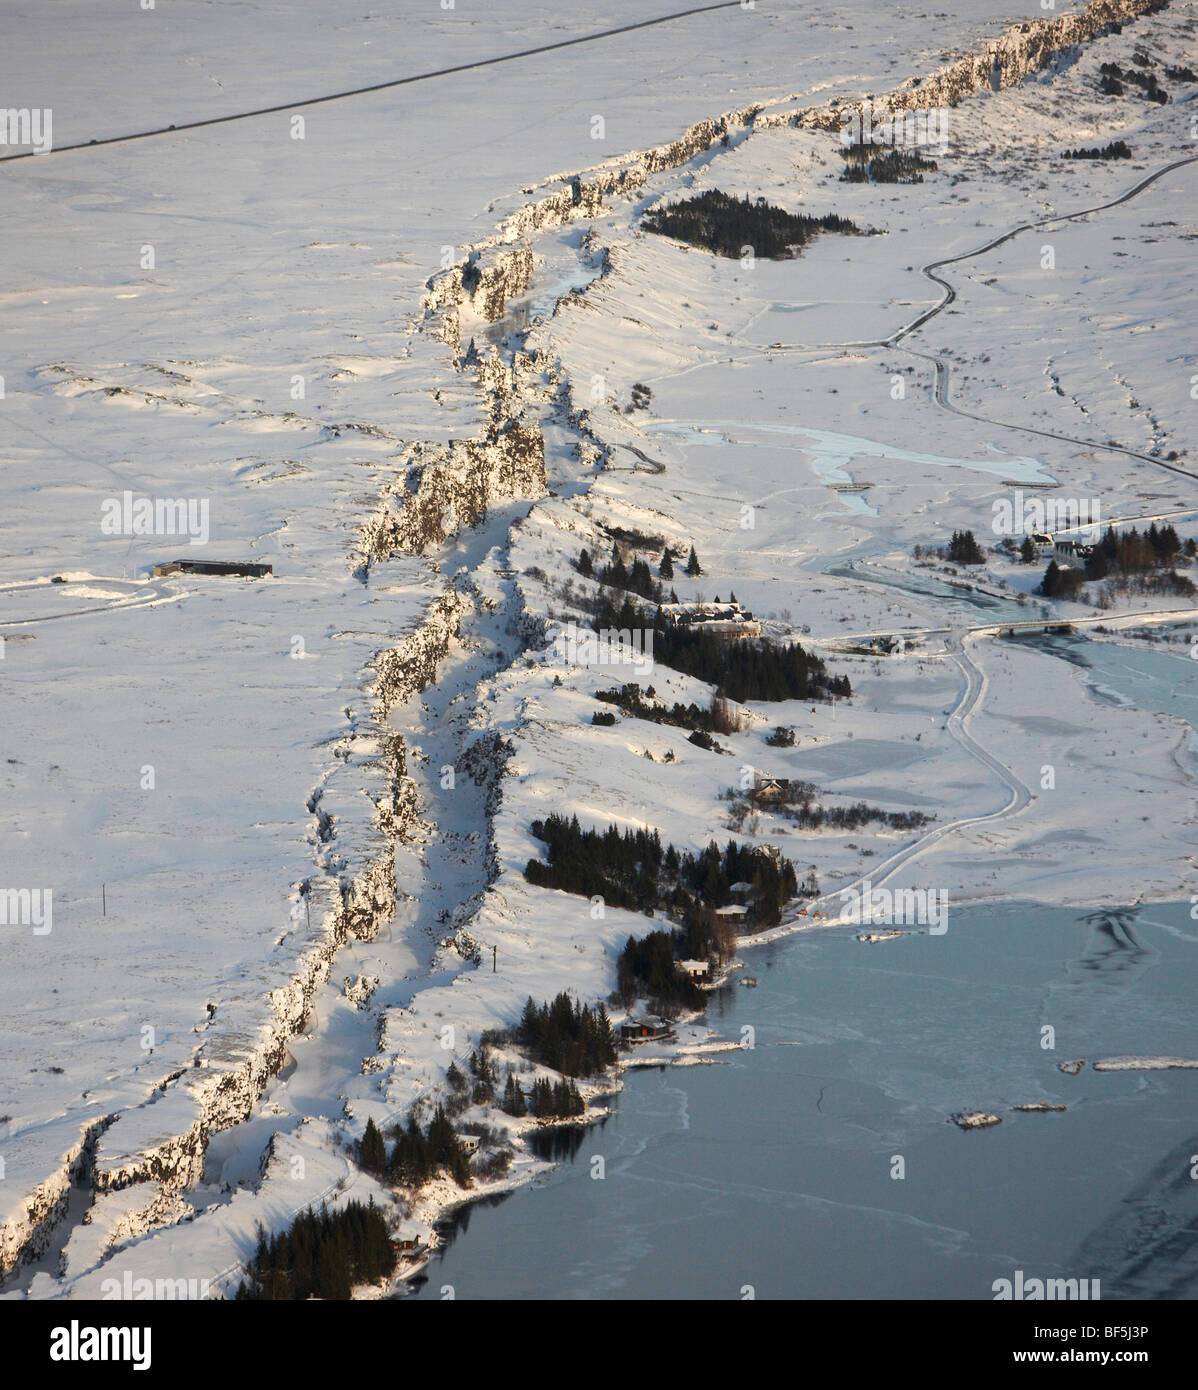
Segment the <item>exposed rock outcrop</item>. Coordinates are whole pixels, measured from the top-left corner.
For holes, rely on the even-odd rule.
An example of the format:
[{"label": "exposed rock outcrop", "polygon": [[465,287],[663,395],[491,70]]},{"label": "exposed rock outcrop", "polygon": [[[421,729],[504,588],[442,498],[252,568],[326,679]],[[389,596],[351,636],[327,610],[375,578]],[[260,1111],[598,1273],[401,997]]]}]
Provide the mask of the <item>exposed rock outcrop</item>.
[{"label": "exposed rock outcrop", "polygon": [[[961,99],[984,88],[996,91],[1019,84],[1033,73],[1044,70],[1061,54],[1075,46],[1117,31],[1123,23],[1164,8],[1169,0],[1095,0],[1080,12],[1051,19],[1036,19],[1012,25],[982,51],[967,54],[927,76],[909,79],[900,89],[880,97],[871,97],[876,117],[882,113],[956,106]],[[816,129],[840,129],[842,105],[833,101],[824,107],[789,113],[768,113],[758,123],[765,127],[785,125]]]},{"label": "exposed rock outcrop", "polygon": [[[580,173],[558,175],[546,182],[558,187],[521,207],[501,223],[496,233],[470,250],[459,263],[429,280],[423,306],[426,320],[439,317],[438,334],[446,343],[458,343],[459,308],[465,301],[490,322],[500,316],[508,299],[528,288],[532,254],[523,239],[572,220],[592,220],[610,197],[638,192],[653,174],[679,165],[751,128],[791,127],[840,130],[843,102],[831,101],[821,106],[770,112],[760,102],[693,124],[674,142],[633,153],[612,164]],[[952,106],[972,92],[1013,86],[1048,66],[1059,53],[1117,30],[1123,23],[1164,8],[1169,0],[1095,0],[1075,14],[1014,24],[978,52],[967,54],[927,76],[914,77],[889,94],[871,98],[876,114]],[[491,251],[519,240],[522,245],[509,251]]]},{"label": "exposed rock outcrop", "polygon": [[55,1227],[66,1211],[72,1185],[90,1181],[96,1145],[102,1133],[118,1117],[107,1115],[96,1119],[85,1128],[78,1142],[63,1158],[62,1167],[28,1196],[21,1211],[0,1226],[0,1272],[6,1273],[24,1259],[36,1259],[44,1253],[52,1241]]},{"label": "exposed rock outcrop", "polygon": [[517,352],[508,365],[492,347],[486,357],[472,354],[489,421],[483,437],[444,444],[421,441],[412,444],[401,458],[400,478],[383,486],[374,510],[361,527],[355,557],[359,573],[397,553],[422,554],[462,529],[476,525],[498,500],[541,497],[546,490],[545,447],[539,415],[542,393],[535,380],[536,358]]}]

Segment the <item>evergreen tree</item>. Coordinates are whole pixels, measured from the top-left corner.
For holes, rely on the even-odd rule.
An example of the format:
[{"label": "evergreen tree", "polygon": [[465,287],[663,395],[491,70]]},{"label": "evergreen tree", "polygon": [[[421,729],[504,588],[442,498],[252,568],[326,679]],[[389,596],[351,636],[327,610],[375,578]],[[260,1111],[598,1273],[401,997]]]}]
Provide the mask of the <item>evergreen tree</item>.
[{"label": "evergreen tree", "polygon": [[663,552],[659,568],[659,576],[662,581],[671,580],[674,576],[674,572],[671,554],[667,545]]},{"label": "evergreen tree", "polygon": [[594,572],[592,559],[588,550],[584,548],[580,555],[578,563],[578,570],[583,576],[588,578],[592,577]]},{"label": "evergreen tree", "polygon": [[319,1212],[309,1209],[296,1217],[289,1229],[269,1238],[260,1226],[254,1258],[247,1264],[237,1295],[240,1300],[306,1300],[310,1298],[348,1300],[355,1284],[376,1283],[392,1274],[398,1264],[383,1214],[373,1205],[352,1200],[331,1212],[323,1204]]},{"label": "evergreen tree", "polygon": [[376,1176],[382,1176],[388,1163],[383,1136],[375,1124],[373,1118],[368,1118],[364,1135],[359,1144],[358,1161],[363,1170]]},{"label": "evergreen tree", "polygon": [[527,1112],[523,1090],[513,1076],[509,1074],[506,1084],[501,1108],[508,1114],[515,1117],[523,1117]]},{"label": "evergreen tree", "polygon": [[686,569],[687,576],[696,577],[701,576],[703,572],[694,546],[692,543]]},{"label": "evergreen tree", "polygon": [[1020,556],[1022,563],[1027,564],[1035,563],[1036,555],[1036,551],[1031,538],[1025,536],[1020,547]]},{"label": "evergreen tree", "polygon": [[954,531],[950,543],[948,554],[948,558],[955,563],[968,565],[981,564],[984,560],[984,556],[971,529],[963,532]]},{"label": "evergreen tree", "polygon": [[1064,587],[1064,573],[1058,565],[1055,559],[1051,559],[1039,587],[1039,592],[1045,597],[1054,598],[1062,595]]}]

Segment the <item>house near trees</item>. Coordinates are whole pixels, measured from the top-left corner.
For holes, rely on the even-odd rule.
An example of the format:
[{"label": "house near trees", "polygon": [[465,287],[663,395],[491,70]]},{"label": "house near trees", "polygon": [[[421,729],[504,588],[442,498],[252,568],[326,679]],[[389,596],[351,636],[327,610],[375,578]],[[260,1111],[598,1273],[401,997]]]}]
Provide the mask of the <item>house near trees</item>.
[{"label": "house near trees", "polygon": [[778,779],[766,777],[761,777],[749,794],[750,799],[759,804],[781,804],[787,801],[790,793],[790,786],[789,779]]},{"label": "house near trees", "polygon": [[648,1041],[668,1039],[675,1035],[668,1021],[649,1015],[638,1018],[631,1017],[620,1024],[619,1032],[621,1041],[627,1044],[636,1044]]},{"label": "house near trees", "polygon": [[760,622],[751,612],[744,610],[738,602],[720,602],[660,603],[657,609],[658,615],[668,627],[698,630],[711,635],[732,639],[761,636]]}]

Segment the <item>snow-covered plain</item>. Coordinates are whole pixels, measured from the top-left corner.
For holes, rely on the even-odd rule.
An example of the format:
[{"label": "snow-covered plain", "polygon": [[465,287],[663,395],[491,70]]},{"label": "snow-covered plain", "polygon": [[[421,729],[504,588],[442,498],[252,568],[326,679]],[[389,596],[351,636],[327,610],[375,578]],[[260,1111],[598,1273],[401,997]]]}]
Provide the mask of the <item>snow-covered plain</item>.
[{"label": "snow-covered plain", "polygon": [[[408,444],[480,436],[486,402],[419,307],[426,283],[562,170],[584,170],[738,106],[792,96],[796,107],[887,90],[1041,9],[958,4],[947,14],[853,2],[825,15],[761,3],[306,110],[303,99],[645,19],[623,0],[575,16],[529,2],[486,13],[391,4],[357,12],[315,0],[300,8],[55,6],[63,43],[47,48],[31,9],[6,48],[8,101],[53,108],[58,145],[297,100],[304,139],[293,139],[292,112],[21,162],[3,173],[5,541],[0,573],[6,775],[5,887],[53,888],[53,931],[0,934],[4,1259],[30,1235],[30,1198],[51,1206],[85,1132],[105,1186],[86,1225],[90,1162],[28,1290],[85,1296],[125,1266],[234,1283],[258,1220],[275,1227],[312,1200],[374,1190],[341,1151],[370,1116],[391,1122],[530,995],[605,996],[619,945],[646,920],[524,884],[533,818],[568,808],[594,824],[654,825],[680,846],[728,838],[726,792],[747,768],[815,781],[833,804],[843,797],[935,815],[929,834],[797,833],[764,811],[746,829],[819,873],[829,913],[856,881],[1085,905],[1190,892],[1191,731],[1173,717],[1095,704],[1065,662],[967,630],[994,617],[908,586],[928,577],[909,553],[969,526],[985,539],[994,499],[1030,482],[1102,501],[1104,517],[1169,516],[1198,506],[1190,477],[1102,449],[1009,430],[1015,424],[1161,456],[1187,446],[1193,315],[1177,293],[1194,235],[1195,165],[1176,170],[1124,206],[1029,233],[949,270],[957,301],[909,339],[875,348],[940,297],[919,266],[973,249],[1014,226],[1111,201],[1146,173],[1192,151],[1186,87],[1169,107],[1097,95],[1096,68],[1145,42],[1163,63],[1194,53],[1192,7],[1178,4],[1095,43],[1050,76],[960,102],[940,170],[915,187],[843,185],[834,133],[765,127],[664,171],[587,219],[531,236],[535,280],[497,325],[461,313],[461,347],[531,325],[550,497],[507,502],[437,550],[359,568],[359,532]],[[682,598],[734,591],[775,636],[801,635],[854,683],[850,704],[759,706],[723,756],[692,747],[680,730],[635,721],[592,727],[596,673],[556,662],[545,624],[570,618],[567,563],[614,523],[698,547],[707,575],[674,581]],[[637,229],[648,201],[708,186],[852,219],[885,235],[822,238],[791,263],[720,261]],[[212,540],[103,535],[101,505],[122,493],[207,501]],[[444,622],[428,689],[400,689],[381,723],[375,659],[428,627],[455,578],[461,631]],[[159,1185],[147,1152],[177,1153],[200,1113],[233,1122],[261,1089],[248,1118],[192,1149],[188,1183]],[[146,576],[152,564],[182,556],[273,563],[264,581]],[[370,879],[373,938],[328,948],[344,885]],[[1130,162],[1062,162],[1060,150],[1120,138],[1135,147]],[[512,745],[506,764],[471,777],[462,754],[495,733]],[[864,654],[856,637],[885,630],[917,637],[901,658]],[[938,408],[930,355],[951,362],[950,399],[992,426]],[[651,678],[662,698],[705,699],[699,683],[659,668]],[[384,743],[392,730],[407,744],[400,789]],[[624,414],[634,381],[652,387],[649,411]],[[793,750],[762,743],[774,724],[796,726]],[[115,95],[97,52],[129,69]],[[203,1088],[238,1076],[228,1107]],[[1014,598],[1026,575],[992,565]],[[412,1215],[427,1231],[441,1191]]]}]

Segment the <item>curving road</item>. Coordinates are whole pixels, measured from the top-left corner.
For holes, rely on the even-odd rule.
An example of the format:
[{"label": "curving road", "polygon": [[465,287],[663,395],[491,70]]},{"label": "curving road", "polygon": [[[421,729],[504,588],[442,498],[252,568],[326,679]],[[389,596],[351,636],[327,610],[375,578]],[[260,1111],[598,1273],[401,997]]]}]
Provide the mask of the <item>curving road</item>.
[{"label": "curving road", "polygon": [[[948,655],[961,672],[963,681],[960,694],[945,723],[949,733],[973,758],[994,774],[1005,787],[1008,794],[1002,805],[990,811],[938,824],[914,841],[900,848],[878,865],[846,884],[814,900],[808,911],[820,910],[830,926],[836,925],[840,912],[839,901],[844,893],[856,891],[867,881],[875,888],[882,886],[900,869],[947,835],[963,828],[995,821],[1019,812],[1031,802],[1033,794],[1018,776],[974,739],[966,727],[966,721],[982,700],[987,684],[985,673],[968,655],[967,643],[979,635],[967,630],[963,633],[950,632],[946,640]],[[799,918],[790,918],[785,925],[795,924]]]},{"label": "curving road", "polygon": [[122,611],[150,606],[162,602],[178,601],[188,596],[191,590],[184,590],[162,578],[134,581],[96,576],[89,576],[52,587],[43,580],[17,582],[0,587],[0,600],[7,595],[29,595],[35,593],[52,593],[70,598],[72,590],[91,586],[108,588],[114,591],[110,602],[97,601],[91,607],[68,609],[26,617],[8,617],[0,613],[0,628],[22,627],[67,618]]},{"label": "curving road", "polygon": [[[921,267],[921,274],[942,288],[942,299],[884,339],[819,345],[825,349],[896,348],[907,337],[926,324],[956,300],[956,290],[949,281],[936,273],[943,268],[983,255],[1024,233],[1083,218],[1129,202],[1168,173],[1198,161],[1198,154],[1172,161],[1144,177],[1118,197],[1101,204],[1019,225],[964,253],[930,262]],[[935,365],[933,398],[940,407],[961,417],[993,427],[1012,430],[1096,450],[1119,453],[1198,481],[1198,473],[1154,456],[1112,443],[1081,439],[1030,426],[1015,425],[975,414],[953,405],[949,398],[950,367],[943,358],[907,347],[906,351]]]},{"label": "curving road", "polygon": [[[956,290],[949,281],[936,273],[940,269],[983,255],[1023,233],[1083,218],[1128,202],[1170,172],[1198,161],[1198,154],[1172,161],[1144,177],[1118,197],[1101,204],[1019,225],[964,253],[930,262],[920,267],[921,273],[944,291],[940,301],[885,338],[880,339],[816,344],[776,344],[766,351],[849,351],[896,348],[911,334],[925,325],[956,300]],[[903,350],[934,365],[935,373],[933,399],[938,406],[961,417],[996,428],[1011,430],[1095,450],[1118,453],[1198,481],[1198,473],[1155,456],[1105,441],[1082,439],[1030,426],[1013,424],[972,413],[952,404],[949,394],[950,366],[940,357],[906,346]]]}]

